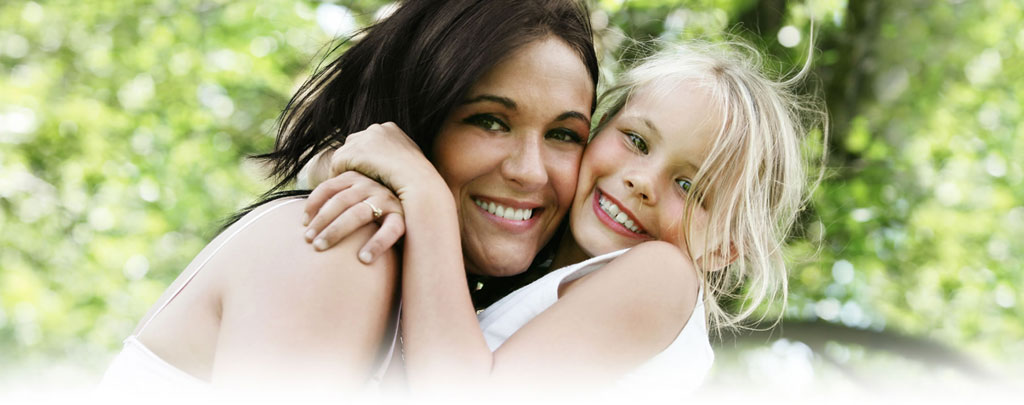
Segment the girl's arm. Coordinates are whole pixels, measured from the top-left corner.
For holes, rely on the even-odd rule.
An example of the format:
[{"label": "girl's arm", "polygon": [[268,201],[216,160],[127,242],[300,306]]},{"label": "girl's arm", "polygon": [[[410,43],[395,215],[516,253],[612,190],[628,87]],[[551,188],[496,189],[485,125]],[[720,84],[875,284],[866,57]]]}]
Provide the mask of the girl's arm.
[{"label": "girl's arm", "polygon": [[498,381],[519,380],[540,385],[550,384],[552,389],[564,386],[601,385],[611,382],[659,353],[670,344],[684,327],[696,304],[698,280],[692,263],[674,246],[664,242],[647,242],[633,248],[596,271],[564,287],[557,302],[510,337],[495,353],[495,362],[492,378]]},{"label": "girl's arm", "polygon": [[[402,266],[403,330],[407,376],[412,390],[425,391],[448,388],[509,388],[552,384],[563,388],[569,383],[597,384],[611,380],[660,352],[675,338],[693,311],[697,295],[697,279],[692,264],[677,247],[661,242],[646,243],[636,247],[611,263],[565,288],[558,302],[516,333],[493,354],[488,348],[479,327],[466,284],[454,198],[435,170],[401,170],[402,165],[377,158],[385,151],[398,162],[411,162],[396,150],[419,151],[397,127],[384,125],[350,137],[333,158],[332,171],[359,170],[382,181],[397,192],[404,208],[406,228]],[[414,160],[413,167],[427,161],[421,157]]]},{"label": "girl's arm", "polygon": [[697,296],[696,273],[675,246],[660,242],[651,242],[638,246],[596,271],[564,288],[557,302],[520,329],[492,354],[486,346],[466,291],[464,275],[445,271],[446,267],[435,267],[429,260],[439,260],[429,254],[442,251],[429,247],[429,237],[414,243],[415,236],[430,233],[429,213],[409,212],[403,271],[403,334],[405,338],[407,373],[412,388],[436,389],[445,384],[459,384],[449,388],[473,388],[505,390],[527,387],[566,390],[608,383],[651,358],[669,345],[685,325],[694,307]]}]

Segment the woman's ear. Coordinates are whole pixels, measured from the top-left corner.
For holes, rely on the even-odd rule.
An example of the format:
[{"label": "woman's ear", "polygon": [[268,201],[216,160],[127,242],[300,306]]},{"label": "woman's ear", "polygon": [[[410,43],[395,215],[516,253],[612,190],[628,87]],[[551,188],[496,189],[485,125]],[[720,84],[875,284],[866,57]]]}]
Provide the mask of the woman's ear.
[{"label": "woman's ear", "polygon": [[698,265],[702,268],[708,271],[716,271],[721,270],[735,262],[738,258],[739,254],[734,244],[730,242],[727,247],[723,246],[720,246],[713,251],[705,254],[697,259]]}]

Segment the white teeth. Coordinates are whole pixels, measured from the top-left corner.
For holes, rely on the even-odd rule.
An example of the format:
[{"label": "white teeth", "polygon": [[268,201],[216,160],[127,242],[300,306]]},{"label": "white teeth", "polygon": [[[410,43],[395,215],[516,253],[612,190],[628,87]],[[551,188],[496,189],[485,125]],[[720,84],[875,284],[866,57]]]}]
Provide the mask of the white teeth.
[{"label": "white teeth", "polygon": [[533,209],[516,209],[495,204],[494,202],[482,202],[484,201],[474,199],[474,203],[490,213],[496,216],[511,220],[522,221],[532,218]]},{"label": "white teeth", "polygon": [[614,220],[633,232],[640,233],[639,227],[616,205],[602,195],[599,199],[599,204],[604,211]]}]

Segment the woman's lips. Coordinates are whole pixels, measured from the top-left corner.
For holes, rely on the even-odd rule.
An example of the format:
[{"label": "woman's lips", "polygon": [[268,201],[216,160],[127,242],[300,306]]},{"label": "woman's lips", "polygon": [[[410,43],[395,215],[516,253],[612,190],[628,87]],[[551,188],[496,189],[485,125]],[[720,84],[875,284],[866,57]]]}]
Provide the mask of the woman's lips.
[{"label": "woman's lips", "polygon": [[537,204],[528,203],[511,200],[473,196],[475,197],[470,197],[473,203],[482,214],[486,218],[506,229],[513,232],[522,232],[528,230],[539,221],[540,214],[544,211],[543,207]]}]

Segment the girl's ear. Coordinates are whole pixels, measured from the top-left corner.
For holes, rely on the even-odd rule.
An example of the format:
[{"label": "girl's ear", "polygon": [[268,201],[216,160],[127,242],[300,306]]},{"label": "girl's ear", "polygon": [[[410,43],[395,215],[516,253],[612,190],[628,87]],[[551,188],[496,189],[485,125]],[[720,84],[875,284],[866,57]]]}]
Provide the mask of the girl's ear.
[{"label": "girl's ear", "polygon": [[700,267],[709,271],[719,271],[730,265],[737,260],[739,256],[738,251],[733,243],[729,242],[728,248],[721,246],[711,252],[705,254],[698,258],[697,260]]}]

